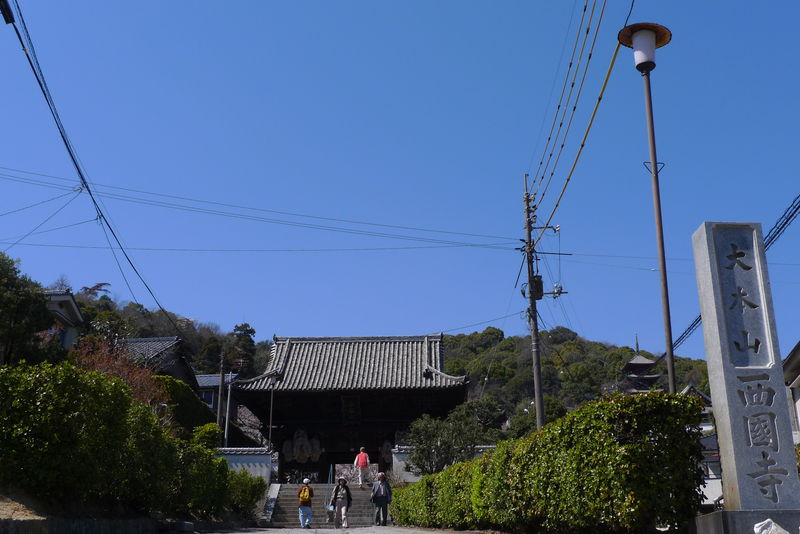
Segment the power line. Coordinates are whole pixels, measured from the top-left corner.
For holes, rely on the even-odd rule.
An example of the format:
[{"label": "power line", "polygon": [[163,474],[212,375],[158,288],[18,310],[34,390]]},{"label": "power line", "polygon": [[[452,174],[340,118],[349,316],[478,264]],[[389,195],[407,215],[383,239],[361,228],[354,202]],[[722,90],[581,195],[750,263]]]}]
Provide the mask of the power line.
[{"label": "power line", "polygon": [[[573,104],[569,120],[563,135],[560,147],[551,171],[544,188],[541,193],[538,200],[540,204],[542,203],[557,169],[561,156],[566,145],[566,141],[574,119],[579,101],[582,93],[599,32],[602,22],[606,5],[606,1],[604,0],[597,22],[591,45],[583,71],[575,100]],[[582,48],[588,38],[591,23],[591,19],[586,29],[586,34]],[[577,68],[572,83],[573,87],[578,73]],[[565,107],[561,120],[563,121],[566,114],[567,110]],[[545,179],[543,174],[542,179]]]},{"label": "power line", "polygon": [[40,201],[30,205],[25,206],[21,208],[16,209],[2,213],[0,213],[0,216],[4,216],[16,213],[47,203],[54,201],[69,195],[75,190],[73,189],[68,192],[46,200]]},{"label": "power line", "polygon": [[[428,237],[374,231],[362,229],[333,226],[286,220],[221,210],[207,208],[144,198],[114,193],[95,192],[95,196],[114,199],[136,204],[151,206],[229,218],[295,227],[366,236],[432,243],[466,246],[464,242],[439,239]],[[50,183],[37,180],[22,179],[13,176],[12,180],[27,182],[48,187]],[[486,248],[497,248],[493,245],[468,244],[472,246],[482,246]],[[470,234],[485,238],[491,237],[485,234]],[[497,239],[506,239],[510,241],[517,241],[514,239],[497,236]],[[8,175],[0,173],[0,179],[6,179]],[[198,202],[215,203],[208,201],[189,200]],[[259,208],[244,208],[247,209],[259,211]],[[442,233],[452,233],[446,231]]]},{"label": "power line", "polygon": [[514,316],[519,315],[525,312],[525,310],[520,310],[520,311],[502,316],[493,318],[488,320],[470,324],[459,327],[441,331],[441,333],[446,333],[464,329],[489,323],[499,320]]},{"label": "power line", "polygon": [[[572,166],[565,180],[564,184],[557,200],[546,222],[543,226],[548,227],[555,213],[558,208],[573,174],[586,143],[587,139],[595,118],[613,69],[620,45],[621,44],[617,43],[608,69],[590,119],[573,162]],[[534,243],[534,247],[541,240],[546,230],[542,230]]]},{"label": "power line", "polygon": [[[495,235],[454,231],[392,224],[372,222],[307,214],[296,212],[285,211],[200,199],[184,196],[167,194],[125,187],[96,183],[96,189],[99,187],[185,201],[245,210],[283,215],[335,222],[416,231],[493,239],[513,239],[506,236],[499,236]],[[0,169],[60,180],[74,181],[68,178],[0,166]],[[0,176],[10,176],[1,173]],[[36,182],[44,184],[49,182]],[[102,192],[97,194],[105,196]],[[124,197],[128,199],[137,197]]]},{"label": "power line", "polygon": [[73,201],[80,195],[80,191],[79,191],[65,203],[54,212],[52,213],[30,231],[8,246],[4,251],[6,253],[21,241],[32,234],[64,209]]},{"label": "power line", "polygon": [[558,64],[553,76],[553,79],[547,100],[547,104],[541,120],[535,143],[528,166],[529,173],[532,168],[535,155],[538,150],[547,116],[547,111],[550,106],[558,77],[559,72],[563,63],[566,48],[575,13],[575,8],[579,0],[574,0],[570,13],[570,18],[565,32]]},{"label": "power line", "polygon": [[21,35],[17,25],[13,20],[13,15],[4,13],[12,18],[11,22],[16,35],[47,104],[65,147],[83,186],[90,198],[100,221],[113,237],[123,255],[160,310],[164,313],[169,321],[178,333],[182,334],[178,327],[163,307],[158,299],[125,250],[120,239],[101,208],[99,203],[94,194],[72,143],[61,120],[60,116],[38,60],[34,44],[29,32],[21,9],[18,2],[14,0],[16,10],[25,38]]},{"label": "power line", "polygon": [[[93,218],[69,224],[34,232],[29,233],[23,236],[23,238],[41,234],[48,233],[68,228],[74,227],[85,224],[91,222],[97,221],[97,218]],[[21,236],[12,236],[14,237],[0,238],[0,242],[12,240],[16,239]],[[27,245],[27,243],[18,243],[21,245]]]},{"label": "power line", "polygon": [[[465,245],[439,245],[396,247],[365,247],[343,248],[305,248],[283,249],[236,249],[214,248],[140,247],[125,247],[131,251],[156,252],[217,253],[304,253],[327,252],[355,252],[378,251],[394,251],[453,248],[483,248],[480,245],[463,244]],[[44,243],[19,243],[18,246],[45,247],[75,249],[109,249],[105,246],[89,245],[75,245]],[[36,233],[42,233],[97,220],[92,219],[82,222]],[[501,249],[511,251],[516,249],[511,248]],[[114,250],[120,250],[116,246]],[[4,244],[1,240],[0,244]]]},{"label": "power line", "polygon": [[[533,173],[534,183],[544,163],[545,154],[547,154],[556,124],[558,115],[562,105],[565,92],[575,59],[575,55],[583,26],[588,5],[588,0],[585,0],[574,43],[568,66],[557,105],[554,113],[553,118],[544,149],[543,149],[539,164],[535,173]],[[536,196],[536,191],[534,191],[532,196]],[[528,188],[527,181],[526,188]]]}]

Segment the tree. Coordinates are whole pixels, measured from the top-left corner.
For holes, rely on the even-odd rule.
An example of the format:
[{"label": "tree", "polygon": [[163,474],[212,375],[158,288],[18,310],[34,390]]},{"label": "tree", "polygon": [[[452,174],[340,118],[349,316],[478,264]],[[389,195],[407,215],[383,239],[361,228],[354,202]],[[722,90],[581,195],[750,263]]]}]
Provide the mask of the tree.
[{"label": "tree", "polygon": [[226,358],[233,369],[237,370],[241,378],[250,378],[256,376],[254,365],[254,358],[256,354],[256,345],[253,338],[256,332],[247,322],[234,326],[232,337],[232,345],[230,350],[226,353]]},{"label": "tree", "polygon": [[[508,438],[518,438],[536,431],[536,414],[532,403],[523,400],[517,413],[511,417],[507,431]],[[548,395],[544,395],[544,411],[545,419],[544,424],[547,424],[560,418],[567,414],[567,409],[558,398]]]},{"label": "tree", "polygon": [[52,358],[56,355],[50,347],[44,348],[36,334],[45,331],[53,325],[53,320],[47,308],[45,295],[41,286],[19,271],[16,262],[4,254],[0,252],[0,365],[12,364],[24,359],[34,362]]},{"label": "tree", "polygon": [[408,467],[413,473],[420,475],[436,473],[453,464],[473,458],[476,445],[479,445],[484,432],[476,417],[476,404],[456,407],[445,419],[438,419],[425,414],[410,424],[407,436],[407,443],[413,447],[408,458]]}]

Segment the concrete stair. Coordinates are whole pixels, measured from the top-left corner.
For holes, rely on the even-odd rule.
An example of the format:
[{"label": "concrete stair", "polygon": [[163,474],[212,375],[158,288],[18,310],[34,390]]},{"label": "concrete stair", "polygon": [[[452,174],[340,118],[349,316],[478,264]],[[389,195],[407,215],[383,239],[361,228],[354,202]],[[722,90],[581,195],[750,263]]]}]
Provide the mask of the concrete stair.
[{"label": "concrete stair", "polygon": [[[298,528],[299,526],[297,494],[301,484],[282,484],[275,504],[270,527],[289,528]],[[348,524],[349,528],[373,526],[374,522],[375,509],[369,501],[371,488],[365,485],[364,489],[359,489],[357,484],[350,487],[353,500],[348,513]],[[311,527],[318,529],[328,528],[333,529],[335,523],[326,523],[327,516],[325,508],[329,501],[333,486],[325,484],[310,484],[315,493],[312,502],[312,518]]]}]

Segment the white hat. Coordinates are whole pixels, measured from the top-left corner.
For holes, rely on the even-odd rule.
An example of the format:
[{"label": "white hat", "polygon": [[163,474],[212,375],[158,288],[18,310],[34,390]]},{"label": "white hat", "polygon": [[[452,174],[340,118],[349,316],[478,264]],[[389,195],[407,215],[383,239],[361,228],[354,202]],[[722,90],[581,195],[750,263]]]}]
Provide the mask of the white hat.
[{"label": "white hat", "polygon": [[310,479],[309,478],[305,478],[304,480],[303,478],[303,482],[304,484],[308,484],[310,483]]}]

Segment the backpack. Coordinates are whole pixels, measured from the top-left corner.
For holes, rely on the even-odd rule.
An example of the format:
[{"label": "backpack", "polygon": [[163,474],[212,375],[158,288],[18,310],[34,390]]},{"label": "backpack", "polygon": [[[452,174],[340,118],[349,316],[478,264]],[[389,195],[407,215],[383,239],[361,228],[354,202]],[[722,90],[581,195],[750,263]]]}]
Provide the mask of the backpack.
[{"label": "backpack", "polygon": [[310,494],[309,487],[307,486],[303,486],[300,491],[299,493],[299,497],[300,501],[305,502],[310,501]]}]

